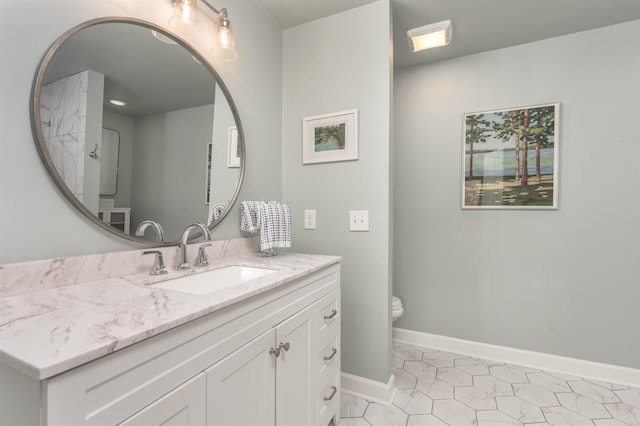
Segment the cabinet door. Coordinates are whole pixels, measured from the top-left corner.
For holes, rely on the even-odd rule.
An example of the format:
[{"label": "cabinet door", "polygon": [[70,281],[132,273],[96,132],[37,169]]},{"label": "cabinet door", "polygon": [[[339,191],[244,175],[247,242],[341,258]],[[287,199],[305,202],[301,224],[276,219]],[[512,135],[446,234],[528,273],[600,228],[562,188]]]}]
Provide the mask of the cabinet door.
[{"label": "cabinet door", "polygon": [[119,425],[123,426],[204,426],[206,423],[206,380],[204,374],[200,374],[150,405]]},{"label": "cabinet door", "polygon": [[275,365],[276,359],[270,352],[275,340],[275,330],[271,329],[247,344],[206,370],[207,376],[207,426],[273,426],[275,421]]},{"label": "cabinet door", "polygon": [[280,324],[276,329],[276,343],[281,349],[276,366],[276,426],[297,426],[313,424],[314,401],[312,365],[312,341],[311,337],[312,323],[312,308],[307,308]]}]

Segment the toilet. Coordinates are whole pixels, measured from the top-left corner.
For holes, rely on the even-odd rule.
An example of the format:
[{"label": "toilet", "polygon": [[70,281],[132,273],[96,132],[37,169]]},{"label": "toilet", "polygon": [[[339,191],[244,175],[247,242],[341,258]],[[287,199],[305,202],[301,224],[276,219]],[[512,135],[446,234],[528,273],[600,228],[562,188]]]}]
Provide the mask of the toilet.
[{"label": "toilet", "polygon": [[392,321],[394,321],[403,314],[403,308],[401,299],[395,296],[392,296]]}]

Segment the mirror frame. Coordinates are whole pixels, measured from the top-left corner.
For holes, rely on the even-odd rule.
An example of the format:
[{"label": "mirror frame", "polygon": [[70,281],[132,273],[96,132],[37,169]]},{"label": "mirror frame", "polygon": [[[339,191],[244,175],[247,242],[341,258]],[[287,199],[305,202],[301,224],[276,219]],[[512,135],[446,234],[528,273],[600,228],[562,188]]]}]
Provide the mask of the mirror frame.
[{"label": "mirror frame", "polygon": [[[238,132],[238,143],[240,154],[240,162],[238,182],[226,208],[208,228],[213,229],[226,217],[237,200],[244,176],[246,159],[245,152],[244,133],[237,108],[226,85],[210,63],[190,44],[180,36],[154,23],[135,18],[123,17],[104,17],[83,22],[68,30],[55,41],[49,48],[38,65],[32,86],[30,98],[31,125],[35,144],[39,155],[45,167],[55,184],[69,202],[88,219],[101,228],[118,237],[148,246],[169,246],[176,245],[180,241],[151,241],[138,237],[133,234],[127,234],[102,221],[83,204],[68,187],[57,169],[50,155],[46,144],[41,122],[40,106],[41,100],[41,92],[45,76],[53,58],[62,44],[78,32],[92,26],[109,23],[121,23],[132,24],[156,31],[174,40],[202,63],[210,72],[223,93],[232,113]],[[184,226],[190,224],[185,222]]]}]

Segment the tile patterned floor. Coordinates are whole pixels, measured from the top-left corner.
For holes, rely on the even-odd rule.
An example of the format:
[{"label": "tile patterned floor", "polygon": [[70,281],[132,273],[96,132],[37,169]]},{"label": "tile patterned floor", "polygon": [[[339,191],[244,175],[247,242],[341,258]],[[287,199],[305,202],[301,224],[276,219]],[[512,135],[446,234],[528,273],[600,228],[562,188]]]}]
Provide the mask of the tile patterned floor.
[{"label": "tile patterned floor", "polygon": [[394,343],[393,372],[396,379],[397,392],[392,406],[387,406],[343,394],[341,401],[341,420],[337,426],[516,426],[520,425],[587,426],[640,426],[640,389],[491,361],[441,351]]}]

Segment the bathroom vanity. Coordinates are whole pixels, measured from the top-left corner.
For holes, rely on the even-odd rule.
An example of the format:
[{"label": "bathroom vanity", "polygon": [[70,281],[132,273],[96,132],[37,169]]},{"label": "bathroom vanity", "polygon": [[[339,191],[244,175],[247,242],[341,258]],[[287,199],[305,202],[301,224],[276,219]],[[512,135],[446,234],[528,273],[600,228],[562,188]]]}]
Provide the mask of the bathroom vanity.
[{"label": "bathroom vanity", "polygon": [[[31,123],[38,154],[56,186],[76,210],[105,232],[163,254],[168,267],[207,263],[189,261],[207,247],[209,266],[181,271],[172,270],[166,275],[149,275],[154,258],[141,250],[0,266],[0,426],[162,425],[253,426],[325,426],[338,423],[340,389],[340,257],[284,253],[274,257],[257,257],[257,239],[242,238],[187,247],[191,217],[210,218],[201,199],[175,198],[175,192],[163,182],[169,179],[179,187],[193,187],[202,181],[203,170],[193,165],[207,163],[207,203],[225,206],[201,233],[203,237],[223,220],[236,202],[244,175],[244,132],[232,95],[207,59],[181,36],[151,22],[127,17],[103,17],[80,23],[58,37],[44,55],[35,73],[30,101]],[[130,118],[155,116],[135,123],[136,147],[178,147],[188,166],[171,168],[176,174],[169,178],[166,168],[130,166],[141,175],[118,180],[121,189],[100,190],[97,181],[107,153],[100,150],[102,127],[118,127],[120,122],[104,112],[100,100],[110,91],[110,67],[101,64],[119,62],[126,48],[130,58],[145,57],[145,62],[170,63],[171,67],[149,69],[138,63],[118,84],[141,99],[153,99],[154,111],[139,111]],[[138,223],[128,223],[133,217],[117,221],[115,207],[100,210],[100,195],[114,196],[124,187],[137,201]],[[70,135],[78,144],[67,167],[56,161],[57,142]],[[230,167],[222,155],[203,157],[204,152],[227,152],[229,128],[236,132],[237,161]],[[157,244],[129,232],[153,217],[156,222]],[[203,123],[202,137],[192,137],[179,130],[195,122]],[[156,85],[140,91],[138,71],[142,77],[153,74]],[[177,72],[194,90],[173,86]],[[158,123],[172,123],[171,131],[159,132],[167,126]],[[203,116],[184,116],[185,109]],[[160,221],[168,238],[161,239]],[[132,133],[127,126],[113,130]],[[148,172],[162,172],[162,180]],[[71,185],[64,176],[76,176]],[[133,134],[122,140],[132,144]],[[165,48],[167,40],[178,47]],[[173,151],[160,154],[172,159]]]},{"label": "bathroom vanity", "polygon": [[[245,254],[217,259],[206,269],[211,270],[235,266],[272,270],[267,274],[203,294],[194,294],[158,287],[165,278],[140,274],[66,286],[0,299],[0,426],[141,425],[299,426],[304,425],[326,426],[338,422],[340,386],[340,257],[288,254],[267,258]],[[190,275],[173,279],[176,286]]]}]

